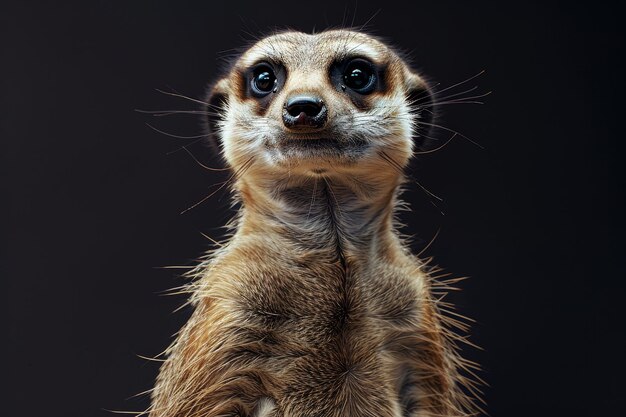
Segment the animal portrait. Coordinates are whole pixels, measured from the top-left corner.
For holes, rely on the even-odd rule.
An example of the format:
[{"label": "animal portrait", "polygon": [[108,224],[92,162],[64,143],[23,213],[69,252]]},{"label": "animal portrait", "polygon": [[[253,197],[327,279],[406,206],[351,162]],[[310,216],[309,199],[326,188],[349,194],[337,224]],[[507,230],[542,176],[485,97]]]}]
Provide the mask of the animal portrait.
[{"label": "animal portrait", "polygon": [[[411,254],[397,230],[395,215],[398,210],[400,189],[405,182],[404,169],[412,157],[426,148],[434,118],[435,92],[394,50],[375,37],[346,28],[311,34],[287,30],[262,38],[239,56],[222,79],[215,82],[201,108],[206,112],[207,137],[214,141],[232,171],[232,190],[240,210],[231,226],[233,234],[195,270],[189,290],[194,313],[166,354],[152,397],[151,416],[390,416],[465,416],[477,411],[471,396],[479,384],[478,365],[459,356],[457,344],[467,341],[454,330],[465,330],[464,317],[438,298],[454,278],[446,280],[433,265]],[[441,91],[441,102],[465,102],[476,98]]]},{"label": "animal portrait", "polygon": [[3,330],[3,415],[37,417],[590,417],[623,415],[626,367],[624,223],[624,30],[622,5],[554,2],[414,2],[363,0],[300,2],[114,1],[6,1],[0,3],[0,266]]}]

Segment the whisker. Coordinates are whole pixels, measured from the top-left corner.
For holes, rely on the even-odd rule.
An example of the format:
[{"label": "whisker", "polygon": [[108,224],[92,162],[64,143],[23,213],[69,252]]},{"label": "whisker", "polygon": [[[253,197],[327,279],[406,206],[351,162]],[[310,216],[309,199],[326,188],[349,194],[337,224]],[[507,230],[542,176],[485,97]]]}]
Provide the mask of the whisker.
[{"label": "whisker", "polygon": [[[433,96],[434,101],[441,100],[447,100],[447,99],[459,96],[470,93],[478,89],[478,85],[464,91],[450,94],[444,97],[439,97],[438,98],[437,93],[433,93],[434,98]],[[424,99],[431,98],[431,97],[427,95],[420,98],[417,98],[410,103],[411,104],[417,103],[422,100]]]},{"label": "whisker", "polygon": [[221,183],[214,184],[213,186],[217,185],[221,185],[217,189],[194,204],[186,209],[180,212],[181,215],[198,206],[203,203],[211,197],[216,193],[222,189],[225,185],[229,183],[229,181],[228,180]]},{"label": "whisker", "polygon": [[462,137],[481,149],[485,149],[483,146],[464,135],[454,130],[437,124],[425,122],[423,121],[418,121],[417,123],[448,131],[448,132],[455,133],[460,136]]},{"label": "whisker", "polygon": [[309,220],[313,207],[316,198],[317,186],[318,181],[315,177],[313,180],[313,189],[312,196],[307,215],[307,220]]},{"label": "whisker", "polygon": [[215,184],[213,185],[219,185],[219,187],[208,195],[197,202],[180,213],[181,215],[198,206],[203,203],[214,195],[221,190],[235,178],[240,176],[244,174],[247,170],[253,163],[254,155],[246,161],[238,171],[232,173],[230,177],[225,181],[221,183]]},{"label": "whisker", "polygon": [[449,94],[445,96],[441,97],[435,94],[434,101],[439,101],[448,100],[448,99],[461,96],[465,94],[468,94],[478,89],[478,85],[471,88],[457,93],[455,93]]},{"label": "whisker", "polygon": [[440,106],[446,105],[465,104],[474,104],[483,105],[484,103],[485,102],[475,101],[471,101],[457,100],[459,101],[440,102],[429,104],[419,105],[416,110],[418,111],[422,109],[439,107]]},{"label": "whisker", "polygon": [[213,168],[208,166],[204,164],[196,158],[186,146],[181,147],[198,165],[207,170],[212,171],[227,171],[231,169],[229,168]]},{"label": "whisker", "polygon": [[443,198],[440,197],[436,195],[427,189],[416,180],[415,179],[415,183],[425,192],[430,196],[435,198],[440,201],[443,202]]},{"label": "whisker", "polygon": [[352,18],[351,22],[350,27],[354,27],[354,23],[356,18],[358,7],[358,1],[355,1],[355,7]]},{"label": "whisker", "polygon": [[[390,157],[383,151],[378,151],[379,155],[389,163],[390,165],[404,175],[404,169],[395,161]],[[434,198],[442,202],[443,202],[443,199],[431,192],[422,185],[416,180],[414,180],[415,182],[420,188],[424,192],[429,196]],[[443,215],[443,213],[435,203],[431,200],[428,201]]]},{"label": "whisker", "polygon": [[129,411],[115,410],[103,408],[104,411],[116,414],[134,415],[135,417],[139,417],[143,415],[147,415],[148,410],[142,411]]},{"label": "whisker", "polygon": [[205,106],[209,106],[209,103],[196,99],[193,98],[182,94],[173,89],[172,88],[173,92],[170,92],[159,89],[154,89],[157,91],[163,94],[179,98],[181,98],[200,104]]},{"label": "whisker", "polygon": [[404,170],[402,166],[401,166],[394,160],[385,152],[381,150],[382,151],[378,151],[378,154],[390,164],[397,171],[401,174],[403,174]]},{"label": "whisker", "polygon": [[427,251],[437,238],[440,233],[441,229],[440,227],[435,234],[428,243],[416,256],[419,257],[425,252]]},{"label": "whisker", "polygon": [[439,94],[443,92],[447,91],[461,85],[466,83],[480,76],[486,72],[485,70],[481,70],[481,71],[474,75],[460,82],[454,84],[450,86],[438,91],[434,91],[434,93]]},{"label": "whisker", "polygon": [[360,32],[364,30],[367,25],[382,11],[382,8],[380,8],[362,25],[361,25],[358,31]]},{"label": "whisker", "polygon": [[[420,151],[413,154],[418,155],[428,154],[436,152],[440,150],[449,144],[457,135],[455,132],[447,141],[438,147],[427,151]],[[435,139],[433,138],[432,138],[425,136],[430,139]]]},{"label": "whisker", "polygon": [[194,135],[189,136],[179,135],[172,134],[161,130],[155,127],[148,123],[145,123],[149,128],[159,133],[167,136],[170,137],[182,139],[189,139],[206,138],[210,136],[210,134]]},{"label": "whisker", "polygon": [[436,104],[442,102],[448,101],[469,100],[477,99],[482,98],[488,96],[493,93],[490,91],[480,94],[472,96],[460,97],[454,100],[450,100],[448,99],[461,95],[459,94],[464,94],[473,91],[477,88],[473,88],[475,89],[468,90],[465,92],[457,94],[449,95],[445,97],[440,98],[436,98],[434,102]]},{"label": "whisker", "polygon": [[168,156],[181,151],[184,147],[188,147],[193,145],[204,140],[206,138],[199,138],[179,148],[172,151],[166,153],[167,157]]},{"label": "whisker", "polygon": [[205,115],[209,116],[216,115],[220,115],[217,113],[209,112],[197,110],[168,110],[152,111],[137,109],[135,111],[140,113],[153,115],[154,116],[164,116],[176,114],[184,114]]}]

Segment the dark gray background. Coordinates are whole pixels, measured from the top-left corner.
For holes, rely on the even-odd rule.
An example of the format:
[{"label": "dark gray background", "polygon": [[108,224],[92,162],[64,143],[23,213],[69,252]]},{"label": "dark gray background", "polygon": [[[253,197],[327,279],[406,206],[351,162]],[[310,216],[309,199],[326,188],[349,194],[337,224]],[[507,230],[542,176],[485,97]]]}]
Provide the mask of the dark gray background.
[{"label": "dark gray background", "polygon": [[[2,203],[1,252],[3,338],[2,375],[4,380],[2,414],[32,416],[107,416],[105,409],[140,410],[147,405],[146,397],[125,399],[151,387],[159,365],[136,357],[158,355],[189,315],[189,310],[171,313],[185,298],[160,296],[159,292],[181,284],[176,271],[154,268],[169,265],[191,265],[211,244],[200,232],[219,238],[230,215],[228,193],[222,192],[185,214],[178,214],[208,194],[226,176],[201,169],[180,147],[191,142],[154,133],[145,123],[179,135],[199,134],[199,119],[188,115],[153,118],[133,110],[196,109],[192,104],[157,93],[154,88],[173,89],[197,98],[217,73],[219,58],[275,26],[290,26],[308,31],[352,21],[361,26],[380,9],[367,28],[411,52],[417,68],[444,88],[486,69],[470,86],[493,92],[484,105],[444,106],[441,124],[460,131],[485,146],[483,150],[462,139],[412,165],[412,176],[445,201],[434,203],[413,183],[405,196],[414,209],[402,216],[419,252],[440,228],[441,233],[426,253],[452,274],[472,276],[452,298],[461,312],[476,319],[472,340],[486,349],[465,353],[484,365],[485,395],[491,416],[617,416],[624,408],[624,284],[623,235],[624,186],[623,145],[624,82],[622,12],[617,7],[599,2],[575,5],[570,2],[360,2],[349,2],[161,2],[3,3],[0,13],[0,170]],[[198,142],[188,148],[207,165],[220,166],[220,160]]]}]

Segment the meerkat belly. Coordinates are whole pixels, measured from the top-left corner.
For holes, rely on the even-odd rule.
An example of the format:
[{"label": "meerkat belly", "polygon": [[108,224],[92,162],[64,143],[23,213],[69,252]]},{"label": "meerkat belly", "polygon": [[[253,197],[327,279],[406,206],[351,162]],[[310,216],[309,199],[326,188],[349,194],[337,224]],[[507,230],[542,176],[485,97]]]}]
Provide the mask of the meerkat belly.
[{"label": "meerkat belly", "polygon": [[231,346],[235,355],[257,364],[256,369],[263,369],[275,383],[268,395],[286,415],[291,415],[290,410],[308,409],[326,412],[330,415],[352,415],[365,408],[375,415],[394,417],[402,415],[399,394],[401,381],[404,370],[398,345],[407,342],[397,337],[402,334],[414,334],[419,314],[416,293],[405,278],[367,267],[350,261],[329,260],[319,257],[318,262],[293,265],[289,269],[278,268],[271,262],[255,264],[243,280],[247,285],[238,285],[233,298],[229,301],[239,343]]}]

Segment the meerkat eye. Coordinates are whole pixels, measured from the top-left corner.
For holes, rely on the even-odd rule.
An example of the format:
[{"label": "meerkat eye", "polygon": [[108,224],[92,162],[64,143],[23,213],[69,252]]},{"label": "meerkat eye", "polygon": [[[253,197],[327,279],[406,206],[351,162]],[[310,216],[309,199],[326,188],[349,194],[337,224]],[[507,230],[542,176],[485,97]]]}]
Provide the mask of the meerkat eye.
[{"label": "meerkat eye", "polygon": [[346,86],[358,93],[363,94],[369,94],[374,90],[376,83],[376,78],[374,70],[371,63],[362,59],[353,59],[347,66],[343,76],[343,80]]},{"label": "meerkat eye", "polygon": [[254,94],[260,97],[264,96],[271,92],[275,87],[277,80],[276,76],[274,72],[268,65],[262,65],[254,69],[252,78],[251,82],[252,90]]}]

